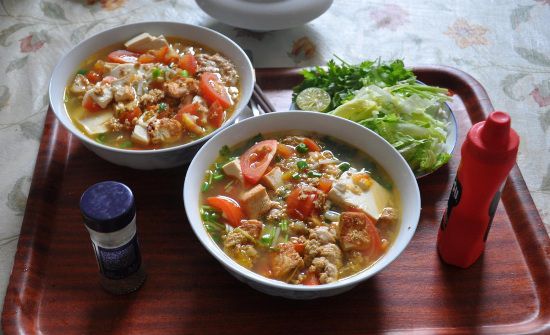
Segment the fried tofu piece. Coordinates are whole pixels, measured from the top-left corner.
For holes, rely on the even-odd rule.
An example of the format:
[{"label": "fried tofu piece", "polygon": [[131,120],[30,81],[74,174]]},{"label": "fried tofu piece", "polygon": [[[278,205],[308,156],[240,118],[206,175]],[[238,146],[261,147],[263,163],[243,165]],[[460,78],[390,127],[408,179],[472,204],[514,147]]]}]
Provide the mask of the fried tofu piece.
[{"label": "fried tofu piece", "polygon": [[380,216],[377,221],[377,226],[384,225],[391,225],[396,223],[397,221],[397,214],[395,209],[391,207],[388,207],[384,208]]},{"label": "fried tofu piece", "polygon": [[244,230],[239,226],[228,233],[224,240],[223,246],[226,253],[239,264],[247,268],[252,268],[259,255],[255,247],[255,241],[248,231]]},{"label": "fried tofu piece", "polygon": [[249,218],[253,219],[257,219],[263,214],[269,211],[272,207],[272,203],[268,195],[265,187],[261,185],[257,185],[246,192],[241,196],[241,200],[244,208]]},{"label": "fried tofu piece", "polygon": [[276,167],[264,175],[261,179],[262,184],[267,187],[274,190],[284,185],[283,177],[283,173],[279,167]]},{"label": "fried tofu piece", "polygon": [[287,281],[291,279],[298,270],[304,266],[304,262],[302,258],[299,254],[295,249],[293,243],[289,242],[285,243],[279,244],[279,250],[272,259],[271,265],[272,267],[272,273],[273,277],[280,280]]},{"label": "fried tofu piece", "polygon": [[246,232],[256,239],[258,239],[259,238],[263,228],[263,224],[261,221],[257,220],[241,220],[239,227],[244,231]]},{"label": "fried tofu piece", "polygon": [[343,212],[340,217],[340,221],[338,227],[337,236],[341,247],[344,251],[355,250],[363,250],[369,248],[372,242],[373,236],[370,236],[367,226],[370,220],[365,213],[355,212]]}]

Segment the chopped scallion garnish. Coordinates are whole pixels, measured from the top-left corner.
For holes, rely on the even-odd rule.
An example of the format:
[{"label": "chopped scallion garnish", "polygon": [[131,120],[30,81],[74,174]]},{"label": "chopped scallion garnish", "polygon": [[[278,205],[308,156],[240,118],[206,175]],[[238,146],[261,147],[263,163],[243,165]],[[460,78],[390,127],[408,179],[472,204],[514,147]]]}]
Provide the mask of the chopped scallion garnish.
[{"label": "chopped scallion garnish", "polygon": [[295,147],[296,151],[298,151],[300,153],[307,153],[309,151],[308,146],[303,143],[301,143]]},{"label": "chopped scallion garnish", "polygon": [[152,71],[152,75],[153,79],[154,79],[158,78],[161,74],[161,70],[158,68],[154,68]]},{"label": "chopped scallion garnish", "polygon": [[224,157],[229,157],[231,155],[231,151],[229,147],[226,145],[225,145],[220,149],[219,154]]},{"label": "chopped scallion garnish", "polygon": [[346,162],[344,162],[340,164],[339,163],[338,168],[343,172],[344,172],[350,169],[351,166],[350,163]]},{"label": "chopped scallion garnish", "polygon": [[130,141],[128,140],[123,142],[118,146],[121,148],[131,148],[133,145],[134,144]]}]

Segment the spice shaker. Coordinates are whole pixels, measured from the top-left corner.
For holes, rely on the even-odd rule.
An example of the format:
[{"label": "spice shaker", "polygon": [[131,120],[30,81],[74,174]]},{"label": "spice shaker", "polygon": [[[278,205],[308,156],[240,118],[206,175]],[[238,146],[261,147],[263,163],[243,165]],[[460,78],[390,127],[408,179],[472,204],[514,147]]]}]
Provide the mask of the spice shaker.
[{"label": "spice shaker", "polygon": [[451,191],[446,210],[443,216],[437,238],[437,246],[440,257],[447,263],[464,268],[471,266],[482,254],[499,201],[501,192],[508,175],[516,160],[519,143],[519,136],[511,127],[511,121],[509,115],[503,112],[495,111],[489,115],[486,121],[480,122],[472,126],[461,149],[462,158]]},{"label": "spice shaker", "polygon": [[105,181],[93,185],[84,192],[80,201],[80,208],[83,219],[90,236],[100,272],[100,283],[105,290],[114,294],[125,294],[135,291],[142,285],[146,278],[146,274],[142,266],[136,226],[136,210],[132,191],[124,184],[112,181]]}]

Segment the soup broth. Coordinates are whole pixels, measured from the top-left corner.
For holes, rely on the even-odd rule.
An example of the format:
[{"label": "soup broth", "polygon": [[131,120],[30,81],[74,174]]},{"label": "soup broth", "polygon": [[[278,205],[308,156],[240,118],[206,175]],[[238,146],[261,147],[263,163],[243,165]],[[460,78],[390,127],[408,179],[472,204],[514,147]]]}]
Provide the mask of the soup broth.
[{"label": "soup broth", "polygon": [[384,255],[394,242],[400,225],[400,210],[398,193],[387,173],[370,157],[354,147],[332,138],[311,133],[297,132],[261,134],[232,148],[224,147],[206,175],[202,185],[201,212],[204,226],[211,237],[225,253],[239,264],[263,276],[293,284],[312,285],[327,284],[355,274],[369,267]]}]

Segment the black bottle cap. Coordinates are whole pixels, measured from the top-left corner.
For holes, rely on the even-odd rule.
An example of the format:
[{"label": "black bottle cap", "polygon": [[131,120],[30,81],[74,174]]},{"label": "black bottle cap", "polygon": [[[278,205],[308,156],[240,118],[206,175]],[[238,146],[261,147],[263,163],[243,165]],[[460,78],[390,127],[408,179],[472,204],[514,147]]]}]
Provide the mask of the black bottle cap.
[{"label": "black bottle cap", "polygon": [[93,185],[86,190],[83,194],[80,201],[80,208],[82,216],[87,227],[97,232],[106,233],[117,231],[127,226],[133,220],[135,213],[134,197],[131,190],[125,185],[121,183],[113,181],[105,181]]}]

